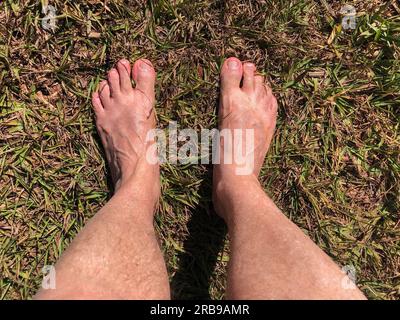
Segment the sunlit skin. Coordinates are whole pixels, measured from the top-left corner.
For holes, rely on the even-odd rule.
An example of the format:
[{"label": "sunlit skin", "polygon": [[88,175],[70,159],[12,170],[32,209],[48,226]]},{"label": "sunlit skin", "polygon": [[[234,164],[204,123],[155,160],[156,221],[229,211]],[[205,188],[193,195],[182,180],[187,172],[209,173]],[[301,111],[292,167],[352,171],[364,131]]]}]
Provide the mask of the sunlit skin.
[{"label": "sunlit skin", "polygon": [[230,244],[231,253],[228,268],[226,296],[231,299],[365,299],[358,289],[344,289],[343,284],[349,281],[334,262],[282,213],[264,191],[258,180],[259,172],[273,137],[276,121],[278,104],[270,88],[264,84],[264,78],[256,73],[256,67],[250,63],[243,63],[235,58],[228,58],[222,67],[221,80],[221,101],[219,116],[221,129],[254,128],[254,169],[250,175],[238,175],[236,163],[215,165],[214,170],[213,193],[214,205],[217,211],[226,221],[231,239]]},{"label": "sunlit skin", "polygon": [[[157,241],[153,225],[154,212],[160,195],[159,165],[147,159],[154,142],[147,139],[147,133],[156,126],[154,110],[155,97],[154,92],[156,73],[150,61],[141,58],[132,65],[126,60],[121,60],[108,74],[108,78],[100,84],[92,99],[98,131],[103,144],[115,186],[115,194],[110,200],[81,231],[56,264],[56,290],[39,290],[36,299],[170,299],[170,292],[165,263]],[[254,144],[251,148],[251,171],[246,175],[237,175],[238,163],[214,165],[213,198],[216,210],[225,220],[228,226],[231,242],[231,254],[228,271],[227,297],[234,299],[364,299],[359,289],[345,289],[342,284],[346,278],[337,265],[296,226],[285,217],[263,190],[257,178],[274,134],[278,104],[271,90],[264,82],[264,78],[256,73],[256,67],[251,63],[243,63],[235,58],[229,58],[223,64],[221,74],[221,104],[219,110],[219,129],[254,129]],[[224,143],[219,151],[224,152]],[[132,77],[136,83],[132,87]]]}]

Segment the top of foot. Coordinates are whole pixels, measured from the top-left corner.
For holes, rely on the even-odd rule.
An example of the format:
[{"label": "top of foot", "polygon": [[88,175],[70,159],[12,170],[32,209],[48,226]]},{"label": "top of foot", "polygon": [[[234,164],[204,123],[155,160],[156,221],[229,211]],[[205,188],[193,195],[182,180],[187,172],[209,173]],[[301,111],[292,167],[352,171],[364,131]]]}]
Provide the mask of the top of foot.
[{"label": "top of foot", "polygon": [[[254,64],[247,62],[243,63],[238,59],[233,57],[226,60],[222,66],[221,75],[221,95],[219,113],[219,127],[220,131],[224,130],[240,129],[242,132],[241,147],[240,144],[240,139],[236,139],[232,133],[233,140],[231,149],[225,142],[222,141],[220,150],[221,158],[221,164],[215,166],[214,173],[214,177],[217,181],[226,176],[251,175],[258,177],[273,136],[276,123],[277,111],[277,101],[272,92],[271,88],[265,84],[263,76],[256,74],[256,68]],[[225,160],[224,152],[233,153],[232,164],[227,164]],[[254,133],[254,144],[250,140],[246,140],[246,129]],[[238,159],[236,156],[236,151],[243,151],[244,159]]]},{"label": "top of foot", "polygon": [[[118,62],[116,66],[109,71],[107,79],[101,82],[97,91],[93,93],[92,102],[96,117],[96,125],[103,144],[116,190],[126,181],[130,179],[140,168],[145,172],[149,171],[148,164],[146,160],[146,153],[153,141],[147,141],[147,133],[155,127],[155,116],[154,112],[155,94],[154,88],[155,82],[155,71],[150,61],[143,59],[136,61],[132,68],[128,60],[123,59]],[[135,80],[136,86],[132,86],[131,77]]]}]

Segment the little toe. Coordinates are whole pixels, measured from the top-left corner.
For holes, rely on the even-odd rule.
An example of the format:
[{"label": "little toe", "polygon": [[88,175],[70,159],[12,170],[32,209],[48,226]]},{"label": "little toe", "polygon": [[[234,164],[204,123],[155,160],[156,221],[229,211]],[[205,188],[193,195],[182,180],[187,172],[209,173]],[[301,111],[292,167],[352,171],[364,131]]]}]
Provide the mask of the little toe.
[{"label": "little toe", "polygon": [[133,68],[133,77],[136,83],[136,89],[142,92],[145,96],[149,98],[150,101],[154,101],[155,92],[154,91],[155,82],[156,74],[154,68],[152,64],[149,60],[145,59],[139,59],[134,63]]},{"label": "little toe", "polygon": [[92,102],[93,110],[94,110],[96,115],[98,115],[105,111],[101,101],[100,96],[98,91],[97,91],[92,94]]},{"label": "little toe", "polygon": [[273,93],[272,89],[269,84],[268,84],[264,82],[263,84],[268,96],[273,96]]},{"label": "little toe", "polygon": [[255,72],[256,68],[254,64],[252,63],[244,63],[243,66],[243,84],[242,88],[246,93],[250,93],[254,91],[255,87]]},{"label": "little toe", "polygon": [[268,91],[267,86],[265,82],[265,77],[261,75],[255,75],[254,79],[255,87],[255,91],[259,93],[264,95],[268,95],[269,94]]},{"label": "little toe", "polygon": [[117,68],[119,75],[119,81],[120,87],[122,92],[128,92],[131,88],[132,90],[131,77],[131,67],[129,61],[125,59],[121,59],[117,64]]},{"label": "little toe", "polygon": [[243,69],[242,64],[240,60],[234,57],[231,57],[226,60],[225,61],[222,67],[221,74],[221,89],[223,90],[227,90],[240,87],[240,83],[243,75]]},{"label": "little toe", "polygon": [[100,83],[99,89],[99,93],[100,99],[102,104],[105,109],[110,106],[110,101],[111,97],[110,94],[110,87],[108,83],[108,81],[104,80]]},{"label": "little toe", "polygon": [[264,85],[265,78],[263,77],[265,76],[259,75],[255,75],[254,80],[256,86],[260,86]]},{"label": "little toe", "polygon": [[267,108],[268,110],[274,112],[272,113],[276,113],[278,108],[278,103],[276,98],[273,93],[272,89],[269,84],[264,83],[263,85],[264,87],[265,93],[266,91],[268,101],[267,106]]}]

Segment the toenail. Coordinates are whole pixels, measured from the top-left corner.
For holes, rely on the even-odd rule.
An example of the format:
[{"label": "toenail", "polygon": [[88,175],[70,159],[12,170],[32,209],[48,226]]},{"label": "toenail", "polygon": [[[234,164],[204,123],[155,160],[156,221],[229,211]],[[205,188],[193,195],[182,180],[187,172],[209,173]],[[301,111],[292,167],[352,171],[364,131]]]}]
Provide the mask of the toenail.
[{"label": "toenail", "polygon": [[236,70],[238,69],[240,65],[238,61],[233,59],[231,60],[229,60],[228,63],[228,68],[232,70]]},{"label": "toenail", "polygon": [[254,64],[250,63],[246,63],[245,66],[245,68],[249,70],[253,70],[255,68]]},{"label": "toenail", "polygon": [[143,61],[141,61],[139,65],[139,68],[143,71],[149,71],[151,70],[151,66],[147,63]]}]

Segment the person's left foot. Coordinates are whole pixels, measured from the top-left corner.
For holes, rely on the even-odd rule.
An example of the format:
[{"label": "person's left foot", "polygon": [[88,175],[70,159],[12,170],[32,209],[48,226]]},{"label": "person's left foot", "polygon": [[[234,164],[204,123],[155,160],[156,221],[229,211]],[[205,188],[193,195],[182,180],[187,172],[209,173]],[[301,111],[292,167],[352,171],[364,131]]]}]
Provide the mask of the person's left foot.
[{"label": "person's left foot", "polygon": [[[123,184],[131,179],[138,171],[145,172],[154,172],[158,175],[158,164],[149,164],[146,153],[154,141],[147,141],[147,133],[155,127],[155,116],[154,111],[155,95],[154,91],[155,79],[155,71],[150,61],[142,59],[135,62],[132,69],[129,62],[124,59],[118,62],[116,68],[111,69],[108,74],[108,79],[100,83],[99,90],[93,93],[92,102],[96,117],[96,125],[103,144],[116,191]],[[131,73],[136,85],[134,89],[131,82]],[[157,185],[158,181],[152,183]],[[158,179],[158,176],[152,178]]]}]

